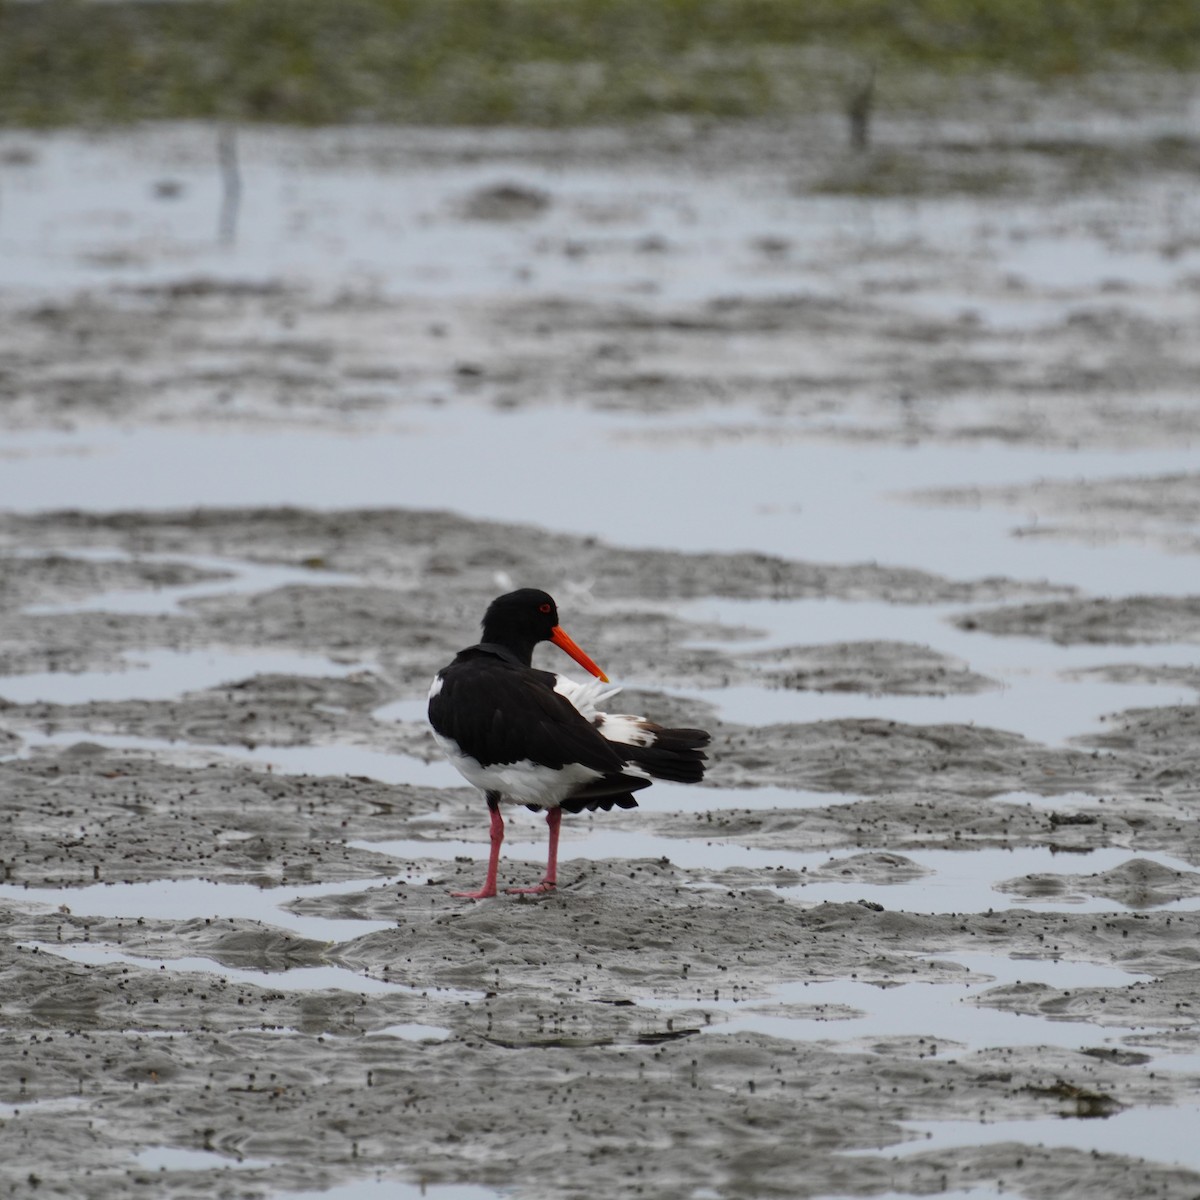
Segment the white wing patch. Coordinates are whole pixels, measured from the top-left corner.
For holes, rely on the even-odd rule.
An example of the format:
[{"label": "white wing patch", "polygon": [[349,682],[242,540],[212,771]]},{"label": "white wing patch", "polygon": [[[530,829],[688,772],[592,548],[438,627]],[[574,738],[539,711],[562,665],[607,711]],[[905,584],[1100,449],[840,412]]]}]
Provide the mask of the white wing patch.
[{"label": "white wing patch", "polygon": [[602,714],[595,715],[594,723],[603,737],[610,742],[643,747],[651,746],[655,740],[654,727],[642,717],[625,714]]},{"label": "white wing patch", "polygon": [[580,684],[563,675],[556,675],[554,690],[568,700],[582,716],[593,723],[600,714],[598,705],[616,695],[621,689],[619,685],[606,684],[596,678]]},{"label": "white wing patch", "polygon": [[443,677],[440,673],[434,677],[430,686],[428,694],[428,700],[432,701],[435,697],[439,695],[442,689],[444,682]]},{"label": "white wing patch", "polygon": [[655,726],[644,718],[636,715],[603,713],[598,706],[620,692],[621,687],[594,680],[580,683],[562,675],[557,675],[554,690],[569,700],[579,713],[593,724],[604,738],[611,743],[647,747],[655,742]]}]

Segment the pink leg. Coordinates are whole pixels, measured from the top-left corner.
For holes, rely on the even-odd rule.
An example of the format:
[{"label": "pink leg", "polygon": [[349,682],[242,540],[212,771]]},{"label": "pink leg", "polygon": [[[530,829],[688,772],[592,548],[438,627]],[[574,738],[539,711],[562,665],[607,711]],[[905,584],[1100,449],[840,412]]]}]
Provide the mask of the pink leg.
[{"label": "pink leg", "polygon": [[542,882],[549,888],[556,887],[556,878],[559,834],[562,816],[562,808],[555,807],[547,811],[547,822],[549,831],[548,852],[548,863],[546,873]]},{"label": "pink leg", "polygon": [[562,813],[560,807],[549,808],[546,817],[549,830],[548,863],[544,878],[538,886],[527,888],[509,888],[505,891],[512,894],[539,894],[554,890],[556,886],[556,880],[558,845]]},{"label": "pink leg", "polygon": [[497,895],[496,883],[500,850],[504,835],[504,822],[500,812],[498,800],[489,795],[488,802],[490,813],[490,838],[491,846],[486,878],[482,888],[475,892],[451,892],[452,897],[475,899],[491,898]]}]

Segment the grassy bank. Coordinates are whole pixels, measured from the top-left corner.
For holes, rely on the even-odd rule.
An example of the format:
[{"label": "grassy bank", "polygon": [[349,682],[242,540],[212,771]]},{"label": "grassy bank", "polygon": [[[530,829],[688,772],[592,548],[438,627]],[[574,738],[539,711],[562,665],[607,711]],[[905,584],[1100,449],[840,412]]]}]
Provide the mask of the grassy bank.
[{"label": "grassy bank", "polygon": [[153,118],[221,117],[311,123],[370,120],[434,123],[564,123],[622,120],[669,112],[738,116],[805,111],[843,95],[874,67],[883,83],[913,72],[944,74],[999,70],[1046,81],[1093,74],[1120,62],[1185,70],[1200,61],[1200,6],[1193,0],[547,0],[186,0],[169,3],[0,0],[0,124],[37,125]]}]

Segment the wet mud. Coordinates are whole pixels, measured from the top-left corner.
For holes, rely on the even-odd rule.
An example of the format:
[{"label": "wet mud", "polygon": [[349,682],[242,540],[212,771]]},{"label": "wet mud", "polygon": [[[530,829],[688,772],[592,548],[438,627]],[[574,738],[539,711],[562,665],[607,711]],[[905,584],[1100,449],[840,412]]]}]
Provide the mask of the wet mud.
[{"label": "wet mud", "polygon": [[[1196,248],[1180,231],[1199,214],[1171,163],[1080,183],[1048,147],[1076,118],[1058,113],[1035,150],[979,117],[972,163],[1017,169],[1003,198],[862,192],[831,202],[830,187],[863,174],[810,129],[816,158],[775,128],[529,134],[269,133],[245,140],[261,201],[234,250],[182,233],[203,197],[205,130],[34,138],[17,195],[40,195],[63,241],[12,256],[3,286],[0,529],[0,1193],[16,1197],[269,1196],[404,1182],[476,1196],[827,1197],[925,1194],[1193,1198],[1200,1190],[1194,1139],[1171,1136],[1200,1101],[1200,777],[1194,472],[1178,466],[1200,429],[1191,347],[1174,335],[1194,305]],[[487,811],[440,759],[422,715],[428,679],[474,632],[485,603],[512,583],[549,586],[571,634],[624,688],[609,707],[712,729],[711,769],[702,788],[656,784],[633,811],[567,819],[556,893],[470,903],[448,894],[480,880]],[[79,207],[48,169],[64,160],[100,180],[130,166],[179,177],[175,210],[152,187]],[[504,886],[533,883],[546,848],[541,818],[514,811],[500,867]],[[895,125],[896,152],[945,166],[967,134]],[[558,437],[546,464],[509,460],[505,420]],[[837,511],[800,486],[814,469],[851,505]],[[460,478],[454,506],[421,458]],[[348,460],[364,483],[352,496],[333,475]],[[588,521],[572,522],[571,496],[592,488]],[[169,435],[199,437],[200,468]]]}]

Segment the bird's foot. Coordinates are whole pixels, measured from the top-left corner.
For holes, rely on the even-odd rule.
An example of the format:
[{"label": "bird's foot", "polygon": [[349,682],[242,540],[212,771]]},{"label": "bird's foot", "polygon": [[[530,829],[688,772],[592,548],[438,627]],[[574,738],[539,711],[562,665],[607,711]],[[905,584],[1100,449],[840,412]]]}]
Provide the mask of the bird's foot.
[{"label": "bird's foot", "polygon": [[528,887],[511,887],[505,889],[506,894],[525,895],[538,895],[550,893],[556,890],[556,884],[551,881],[543,881],[536,886]]},{"label": "bird's foot", "polygon": [[449,894],[454,898],[463,898],[475,900],[495,897],[497,893],[495,886],[488,887],[486,885],[479,890],[474,892],[464,892],[454,891]]}]

